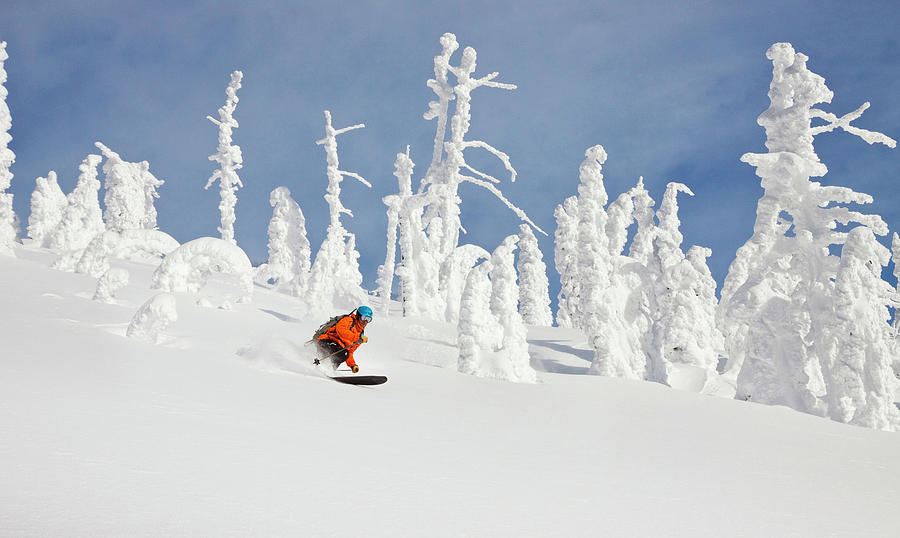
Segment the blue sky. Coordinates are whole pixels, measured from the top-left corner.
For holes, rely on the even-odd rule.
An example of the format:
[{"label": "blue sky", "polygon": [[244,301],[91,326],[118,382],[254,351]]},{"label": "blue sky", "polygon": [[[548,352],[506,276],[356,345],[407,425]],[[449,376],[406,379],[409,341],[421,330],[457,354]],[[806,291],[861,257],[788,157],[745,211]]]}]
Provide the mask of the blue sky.
[{"label": "blue sky", "polygon": [[[219,189],[202,189],[214,168],[207,157],[216,151],[216,127],[204,118],[222,106],[230,73],[237,68],[244,72],[234,142],[244,150],[243,187],[238,193],[236,238],[256,265],[265,261],[270,190],[287,185],[304,211],[314,250],[321,243],[328,223],[324,150],[314,142],[324,134],[323,109],[331,110],[336,128],[364,122],[368,127],[339,137],[341,168],[361,174],[373,184],[372,190],[350,179],[343,184],[343,202],[356,216],[344,219],[345,228],[356,234],[365,285],[374,288],[375,270],[384,259],[386,218],[382,197],[395,192],[394,156],[411,144],[416,184],[430,162],[435,124],[421,117],[433,95],[426,86],[443,32],[455,32],[461,45],[478,50],[478,75],[499,71],[498,80],[519,86],[514,92],[482,87],[473,93],[471,138],[482,139],[509,154],[519,179],[500,185],[504,193],[552,236],[554,207],[575,192],[585,148],[600,143],[607,149],[606,184],[611,199],[632,186],[640,175],[658,203],[668,181],[684,182],[696,196],[679,198],[685,249],[694,243],[714,249],[709,264],[720,286],[737,248],[751,235],[757,200],[763,194],[753,168],[738,160],[744,152],[764,152],[764,132],[755,119],[767,107],[771,65],[764,53],[773,42],[787,41],[810,57],[809,69],[825,77],[836,98],[824,108],[841,116],[869,100],[872,106],[856,125],[900,139],[900,5],[895,1],[645,1],[611,2],[462,1],[439,3],[416,1],[350,2],[123,2],[46,2],[7,0],[0,4],[0,40],[7,41],[8,100],[13,120],[11,148],[17,155],[12,186],[17,214],[25,222],[35,178],[55,169],[66,193],[74,187],[78,165],[98,139],[130,161],[148,160],[155,176],[166,181],[157,204],[160,228],[182,242],[201,236],[217,236]],[[830,170],[823,184],[849,186],[876,198],[864,211],[882,214],[891,229],[900,229],[895,183],[900,176],[900,151],[871,145],[840,131],[816,137],[817,153]],[[462,186],[462,220],[469,233],[461,239],[491,249],[519,227],[517,218],[484,190]],[[551,237],[540,239],[554,295],[558,289]],[[503,178],[500,163],[471,154],[471,160]]]}]

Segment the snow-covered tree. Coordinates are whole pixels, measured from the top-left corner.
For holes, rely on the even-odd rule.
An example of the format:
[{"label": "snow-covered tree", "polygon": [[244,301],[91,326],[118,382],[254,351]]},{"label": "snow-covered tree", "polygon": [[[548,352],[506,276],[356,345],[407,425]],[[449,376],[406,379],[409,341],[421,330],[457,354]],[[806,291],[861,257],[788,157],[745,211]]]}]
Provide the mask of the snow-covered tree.
[{"label": "snow-covered tree", "polygon": [[306,291],[311,265],[311,250],[306,231],[305,218],[299,205],[294,201],[288,188],[282,186],[272,190],[270,197],[270,204],[274,209],[268,228],[268,263],[260,267],[257,272],[257,279],[276,288],[284,289],[295,296],[302,296]]},{"label": "snow-covered tree", "polygon": [[[475,245],[468,244],[457,247],[441,267],[440,282],[445,305],[444,319],[449,323],[457,323],[459,318],[459,310],[461,306],[461,297],[464,290],[465,282],[469,272],[480,260],[489,258],[491,254],[484,249]],[[459,302],[454,298],[460,298]]]},{"label": "snow-covered tree", "polygon": [[459,317],[457,341],[459,350],[458,371],[470,375],[480,375],[484,356],[490,353],[498,343],[498,335],[502,333],[502,329],[490,310],[491,294],[491,282],[488,275],[491,270],[491,263],[488,259],[469,272],[462,297]]},{"label": "snow-covered tree", "polygon": [[[822,369],[824,330],[833,321],[832,297],[839,259],[828,251],[834,246],[843,244],[847,234],[836,227],[858,222],[882,236],[888,229],[880,217],[849,210],[841,204],[871,202],[871,197],[842,187],[827,187],[809,179],[826,175],[827,169],[815,153],[813,142],[815,135],[841,128],[871,143],[881,143],[894,147],[896,142],[883,134],[870,132],[850,125],[868,107],[868,103],[841,118],[813,107],[819,103],[829,103],[833,95],[822,77],[807,69],[807,56],[796,52],[789,43],[776,43],[766,54],[773,63],[773,78],[769,89],[770,107],[759,116],[758,123],[766,129],[768,154],[745,154],[741,160],[755,167],[765,193],[759,201],[753,235],[738,251],[723,285],[717,321],[725,337],[730,373],[737,373],[737,397],[786,406],[816,414],[826,413]],[[812,127],[814,117],[826,123]]]},{"label": "snow-covered tree", "polygon": [[518,228],[520,229],[518,242],[519,252],[517,267],[520,294],[519,298],[520,312],[526,325],[539,326],[553,326],[553,317],[550,309],[549,282],[546,271],[546,266],[536,238],[532,230],[528,225],[523,224]]},{"label": "snow-covered tree", "polygon": [[501,344],[495,355],[495,377],[509,381],[528,383],[533,383],[537,381],[536,373],[530,365],[530,356],[528,350],[526,326],[518,310],[518,302],[519,292],[513,254],[519,240],[517,235],[509,235],[491,255],[491,294],[490,307],[493,314],[503,328]]},{"label": "snow-covered tree", "polygon": [[[454,35],[447,33],[441,39],[442,52],[434,58],[435,77],[427,83],[437,96],[423,116],[428,120],[435,119],[437,124],[432,161],[416,194],[408,200],[401,214],[409,217],[409,225],[414,226],[405,239],[401,238],[402,265],[398,270],[403,288],[404,315],[418,315],[451,321],[458,310],[459,294],[449,295],[447,286],[451,284],[458,288],[470,268],[458,262],[466,255],[454,255],[459,245],[460,233],[465,231],[460,220],[460,206],[459,186],[466,181],[486,189],[499,199],[521,219],[543,233],[523,211],[508,201],[497,187],[499,180],[473,168],[465,159],[466,150],[474,148],[482,149],[497,157],[510,174],[510,180],[515,182],[516,174],[507,155],[481,140],[466,140],[471,120],[471,92],[482,86],[514,90],[514,85],[495,82],[498,72],[478,78],[473,76],[476,66],[476,51],[470,47],[464,48],[459,66],[451,66],[450,59],[459,46]],[[452,117],[449,112],[450,101],[456,101]],[[413,250],[403,252],[404,244]],[[455,83],[450,81],[449,75],[455,76]],[[449,140],[447,127],[449,121]]]},{"label": "snow-covered tree", "polygon": [[892,431],[900,428],[900,412],[894,404],[893,386],[895,382],[892,364],[889,305],[894,301],[895,289],[881,278],[882,269],[890,260],[890,252],[876,240],[871,230],[864,226],[858,226],[850,231],[843,246],[834,289],[834,321],[827,331],[828,353],[823,357],[822,364],[825,383],[827,390],[828,416],[835,420],[871,428]]},{"label": "snow-covered tree", "polygon": [[209,276],[214,272],[234,275],[241,292],[238,302],[250,302],[253,292],[252,266],[245,252],[235,244],[218,238],[202,237],[183,244],[164,258],[152,277],[152,287],[171,292],[180,291],[196,293],[205,285]]},{"label": "snow-covered tree", "polygon": [[0,255],[13,255],[13,246],[17,238],[18,230],[15,214],[13,210],[13,194],[6,192],[10,187],[13,174],[9,171],[15,160],[15,154],[8,147],[11,140],[9,133],[11,126],[11,118],[10,111],[6,102],[8,91],[5,87],[7,76],[4,66],[8,55],[6,51],[6,41],[0,41]]},{"label": "snow-covered tree", "polygon": [[134,316],[126,331],[126,336],[156,344],[160,342],[164,332],[169,324],[177,320],[177,305],[174,295],[170,293],[161,293],[154,296],[141,306]]},{"label": "snow-covered tree", "polygon": [[647,339],[648,355],[648,379],[672,385],[680,375],[692,378],[714,375],[723,339],[716,325],[715,315],[717,304],[715,293],[715,282],[705,261],[711,253],[709,249],[693,246],[686,257],[681,248],[682,237],[678,216],[677,193],[682,192],[693,195],[690,189],[681,183],[670,182],[657,212],[658,224],[654,230],[648,268],[655,285],[652,289],[652,329]]},{"label": "snow-covered tree", "polygon": [[411,187],[411,177],[413,172],[414,164],[410,157],[410,148],[408,145],[405,153],[398,153],[395,160],[395,169],[394,174],[398,181],[398,194],[384,197],[383,202],[387,207],[388,227],[385,263],[378,268],[378,295],[381,299],[380,311],[382,315],[388,316],[394,278],[398,228],[400,227],[401,217],[405,203],[412,194]]},{"label": "snow-covered tree", "polygon": [[89,274],[98,278],[110,268],[109,258],[113,257],[127,260],[144,261],[162,258],[178,248],[180,244],[173,238],[160,230],[137,229],[119,232],[105,231],[94,237],[82,251],[71,251],[61,256],[54,262],[53,267],[60,270]]},{"label": "snow-covered tree", "polygon": [[128,284],[129,278],[129,273],[126,269],[120,268],[111,268],[98,279],[98,281],[93,300],[108,303],[113,303],[116,293],[122,288]]},{"label": "snow-covered tree", "polygon": [[152,229],[157,226],[154,200],[159,197],[156,190],[165,182],[156,178],[149,170],[149,164],[146,160],[139,163],[126,162],[115,152],[100,142],[95,142],[95,145],[107,159],[102,168],[105,175],[105,183],[106,193],[104,199],[105,210],[104,215],[107,230],[118,232],[131,229]]},{"label": "snow-covered tree", "polygon": [[554,236],[555,244],[555,268],[560,277],[561,288],[558,297],[558,307],[556,320],[558,327],[579,327],[582,319],[578,309],[580,302],[579,297],[578,258],[578,244],[577,227],[578,217],[577,196],[571,196],[555,209],[554,215],[556,220],[557,226]]},{"label": "snow-covered tree", "polygon": [[[606,162],[607,155],[603,147],[598,145],[585,150],[585,159],[580,168],[580,183],[578,187],[577,256],[577,273],[579,281],[578,311],[582,321],[574,325],[585,331],[595,354],[590,370],[594,374],[617,377],[644,379],[646,362],[639,344],[632,343],[624,317],[619,310],[620,299],[613,288],[612,276],[614,268],[614,261],[610,251],[610,236],[606,230],[618,229],[619,225],[610,226],[610,220],[605,207],[609,199],[603,182],[602,165]],[[624,220],[625,216],[616,211],[619,219]]]},{"label": "snow-covered tree", "polygon": [[60,222],[48,237],[48,247],[63,251],[84,249],[90,241],[105,229],[98,195],[101,185],[97,178],[98,172],[97,168],[102,160],[101,155],[89,154],[79,166],[80,174],[75,188],[67,197],[67,202]]},{"label": "snow-covered tree", "polygon": [[365,127],[363,123],[339,129],[333,128],[331,113],[325,110],[326,136],[315,143],[325,146],[327,165],[326,172],[329,181],[325,197],[330,209],[330,220],[325,239],[316,255],[311,271],[307,295],[308,302],[316,308],[327,309],[333,306],[348,308],[362,303],[367,295],[361,287],[362,279],[358,264],[359,255],[355,248],[355,236],[345,229],[340,220],[341,213],[353,216],[351,211],[343,206],[340,199],[341,188],[340,184],[345,176],[350,177],[371,188],[371,184],[358,174],[339,169],[337,136],[346,132]]},{"label": "snow-covered tree", "polygon": [[[891,249],[892,253],[891,261],[893,262],[893,271],[894,277],[897,281],[897,288],[898,296],[900,296],[900,236],[895,232],[892,236],[892,245]],[[897,308],[895,308],[892,325],[895,340],[900,329],[900,305],[897,305]],[[898,357],[898,362],[900,362],[900,357]]]},{"label": "snow-covered tree", "polygon": [[238,128],[238,123],[233,114],[238,103],[237,91],[241,88],[242,72],[236,70],[231,75],[231,81],[226,90],[226,103],[218,109],[219,120],[207,115],[207,119],[218,126],[218,145],[216,154],[209,156],[209,160],[218,163],[219,167],[209,179],[205,187],[206,190],[217,180],[219,180],[221,200],[219,206],[221,217],[221,225],[218,229],[221,234],[222,239],[236,244],[234,233],[236,194],[237,189],[243,186],[237,172],[242,166],[242,157],[241,148],[237,145],[232,144],[233,129]]},{"label": "snow-covered tree", "polygon": [[519,237],[511,235],[492,253],[491,258],[469,271],[461,302],[458,327],[458,341],[460,352],[457,369],[462,373],[508,381],[530,383],[536,382],[536,374],[529,362],[527,330],[518,309],[518,290],[514,260],[514,250]]},{"label": "snow-covered tree", "polygon": [[31,211],[29,216],[27,229],[28,235],[37,246],[49,246],[49,236],[62,220],[67,203],[66,198],[57,181],[57,174],[51,170],[46,177],[38,177],[36,181],[36,187],[31,196]]},{"label": "snow-covered tree", "polygon": [[636,186],[630,190],[634,211],[634,219],[637,223],[637,228],[627,256],[642,264],[646,265],[653,247],[652,242],[655,230],[654,218],[655,214],[653,208],[655,203],[643,183],[643,177],[640,177]]}]

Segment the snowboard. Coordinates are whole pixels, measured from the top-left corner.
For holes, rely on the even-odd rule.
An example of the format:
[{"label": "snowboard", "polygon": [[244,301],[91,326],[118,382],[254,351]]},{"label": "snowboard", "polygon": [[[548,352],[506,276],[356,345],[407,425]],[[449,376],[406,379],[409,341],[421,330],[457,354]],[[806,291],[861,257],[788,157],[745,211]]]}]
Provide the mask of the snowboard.
[{"label": "snowboard", "polygon": [[329,376],[329,378],[338,382],[347,384],[358,385],[379,385],[384,383],[388,380],[386,376],[372,375],[363,375],[361,376]]}]

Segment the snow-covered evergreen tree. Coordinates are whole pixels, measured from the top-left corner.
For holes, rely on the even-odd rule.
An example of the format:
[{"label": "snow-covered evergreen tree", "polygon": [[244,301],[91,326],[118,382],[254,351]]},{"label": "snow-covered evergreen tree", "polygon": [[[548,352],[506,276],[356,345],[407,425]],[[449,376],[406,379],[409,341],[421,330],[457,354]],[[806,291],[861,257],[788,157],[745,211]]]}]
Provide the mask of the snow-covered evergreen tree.
[{"label": "snow-covered evergreen tree", "polygon": [[382,315],[388,316],[395,272],[395,265],[398,229],[401,221],[404,205],[411,195],[411,177],[413,172],[414,164],[410,157],[410,149],[408,145],[405,153],[398,153],[395,160],[395,169],[394,174],[398,181],[398,194],[384,197],[383,201],[387,208],[387,215],[388,219],[386,255],[384,264],[378,268],[378,295],[381,300],[380,311]]},{"label": "snow-covered evergreen tree", "polygon": [[316,255],[311,271],[307,295],[308,302],[316,308],[329,309],[333,306],[350,308],[361,304],[367,296],[361,287],[362,279],[358,264],[359,255],[355,248],[355,237],[344,228],[340,220],[341,213],[352,216],[352,212],[343,206],[340,199],[341,189],[340,185],[345,175],[353,178],[370,188],[370,183],[356,173],[340,170],[337,146],[337,136],[346,132],[365,127],[363,123],[339,129],[334,129],[330,111],[325,110],[326,136],[316,144],[323,145],[326,153],[328,185],[325,197],[330,209],[330,221],[325,239]]},{"label": "snow-covered evergreen tree", "polygon": [[157,189],[165,182],[156,178],[149,170],[149,164],[146,160],[139,163],[126,162],[115,152],[100,142],[95,142],[95,145],[107,159],[102,168],[105,175],[105,183],[106,193],[104,199],[105,210],[104,215],[107,230],[118,232],[134,229],[153,229],[157,226],[154,202],[158,198]]},{"label": "snow-covered evergreen tree", "polygon": [[226,90],[226,103],[218,109],[219,120],[207,115],[207,119],[218,126],[218,145],[216,154],[209,156],[209,160],[218,163],[219,167],[209,179],[205,187],[206,190],[217,180],[219,180],[221,200],[219,206],[221,217],[221,225],[219,229],[222,239],[236,244],[234,233],[236,194],[237,189],[243,186],[237,172],[242,166],[242,157],[241,148],[237,145],[232,144],[233,129],[239,127],[237,120],[232,116],[238,103],[237,91],[241,88],[242,72],[237,70],[231,74],[231,81]]},{"label": "snow-covered evergreen tree", "polygon": [[672,385],[678,376],[696,377],[714,375],[723,339],[716,325],[715,315],[717,304],[715,293],[715,282],[706,263],[711,250],[694,246],[686,257],[681,249],[682,236],[678,217],[677,192],[693,195],[690,189],[681,183],[670,182],[657,212],[658,224],[654,231],[648,268],[655,283],[652,289],[652,330],[648,340],[648,379]]},{"label": "snow-covered evergreen tree", "polygon": [[528,350],[526,326],[518,310],[519,289],[517,283],[517,276],[514,263],[514,253],[519,237],[511,234],[503,242],[491,255],[491,294],[490,307],[493,314],[503,328],[501,344],[495,355],[494,376],[504,380],[525,383],[533,383],[537,381],[536,373],[530,365],[530,356]]},{"label": "snow-covered evergreen tree", "polygon": [[31,196],[31,209],[28,221],[27,233],[37,246],[49,247],[49,236],[61,221],[67,204],[65,195],[58,184],[56,173],[51,170],[46,177],[38,177],[36,181],[36,187]]},{"label": "snow-covered evergreen tree", "polygon": [[13,246],[18,236],[18,228],[15,214],[13,210],[13,194],[6,192],[10,187],[13,175],[10,169],[15,160],[15,154],[8,147],[11,140],[9,132],[11,128],[11,118],[10,111],[6,102],[8,91],[5,87],[7,76],[4,66],[8,55],[6,51],[6,41],[0,41],[0,255],[13,255]]},{"label": "snow-covered evergreen tree", "polygon": [[[840,118],[813,107],[817,104],[830,102],[833,95],[822,77],[807,69],[807,56],[796,52],[789,43],[777,43],[766,54],[773,63],[773,78],[769,90],[770,106],[757,120],[766,129],[768,154],[745,154],[741,160],[756,167],[765,193],[758,206],[753,236],[738,251],[724,283],[717,320],[724,335],[731,373],[737,372],[738,397],[771,404],[783,404],[805,412],[825,414],[822,368],[824,330],[833,321],[832,297],[839,260],[828,252],[832,246],[844,244],[846,233],[836,230],[837,224],[861,223],[882,236],[888,230],[880,217],[852,211],[840,204],[871,202],[871,197],[842,187],[825,187],[809,178],[825,176],[827,169],[816,154],[812,143],[815,135],[841,128],[871,143],[879,142],[894,147],[896,142],[880,133],[873,133],[850,125],[869,105]],[[812,127],[813,118],[825,120],[825,124]]]},{"label": "snow-covered evergreen tree", "polygon": [[[614,260],[610,250],[610,236],[606,231],[620,229],[619,223],[610,226],[610,219],[605,207],[609,199],[603,182],[602,165],[606,162],[607,155],[603,147],[598,145],[585,150],[585,159],[580,168],[577,233],[578,243],[577,273],[579,281],[579,309],[581,321],[577,326],[585,331],[595,354],[590,370],[591,374],[638,379],[645,378],[646,361],[639,343],[634,343],[624,318],[619,309],[622,299],[613,287],[612,276],[614,269]],[[617,211],[618,220],[625,220],[625,215]]]},{"label": "snow-covered evergreen tree", "polygon": [[578,238],[577,234],[578,210],[578,200],[576,196],[571,196],[555,209],[554,214],[557,226],[554,236],[555,245],[554,258],[556,270],[560,277],[561,288],[558,297],[558,307],[556,320],[558,327],[579,327],[582,319],[579,308],[580,302],[579,297],[578,258]]},{"label": "snow-covered evergreen tree", "polygon": [[48,237],[48,247],[63,251],[84,249],[90,241],[105,230],[98,195],[101,185],[97,178],[98,172],[97,168],[102,160],[101,155],[89,154],[79,166],[80,174],[75,188],[66,198],[67,202],[60,222]]},{"label": "snow-covered evergreen tree", "polygon": [[306,292],[311,264],[311,250],[307,235],[304,216],[298,203],[294,201],[288,188],[282,186],[273,190],[270,195],[270,204],[274,209],[268,228],[268,263],[260,267],[257,272],[257,279],[278,289],[283,289],[295,296],[301,296]]},{"label": "snow-covered evergreen tree", "polygon": [[539,326],[553,326],[553,316],[550,308],[549,283],[546,271],[546,266],[536,238],[532,230],[528,225],[523,224],[518,228],[520,229],[518,242],[519,252],[517,267],[520,294],[519,298],[520,312],[526,325]]},{"label": "snow-covered evergreen tree", "polygon": [[458,372],[477,376],[481,374],[483,359],[498,345],[498,336],[503,331],[491,312],[491,283],[489,277],[491,262],[487,259],[469,272],[461,301],[457,339],[459,351]]},{"label": "snow-covered evergreen tree", "polygon": [[876,240],[871,230],[863,225],[850,230],[842,250],[840,263],[835,280],[834,299],[834,321],[827,331],[828,352],[823,358],[822,365],[827,394],[828,414],[831,419],[871,428],[892,431],[900,428],[900,412],[894,404],[893,386],[895,382],[892,363],[889,304],[894,301],[895,290],[881,278],[881,271],[890,259],[890,252]]},{"label": "snow-covered evergreen tree", "polygon": [[636,186],[632,188],[630,192],[634,209],[634,219],[637,223],[637,228],[627,256],[644,265],[648,264],[650,253],[653,247],[652,242],[655,230],[653,207],[655,203],[643,183],[643,177],[640,177]]},{"label": "snow-covered evergreen tree", "polygon": [[458,364],[458,371],[472,375],[516,382],[531,383],[536,382],[536,373],[530,365],[527,340],[527,329],[518,310],[518,288],[513,254],[519,237],[511,234],[491,255],[490,260],[486,261],[469,271],[461,302],[458,327],[458,341],[460,352]]}]

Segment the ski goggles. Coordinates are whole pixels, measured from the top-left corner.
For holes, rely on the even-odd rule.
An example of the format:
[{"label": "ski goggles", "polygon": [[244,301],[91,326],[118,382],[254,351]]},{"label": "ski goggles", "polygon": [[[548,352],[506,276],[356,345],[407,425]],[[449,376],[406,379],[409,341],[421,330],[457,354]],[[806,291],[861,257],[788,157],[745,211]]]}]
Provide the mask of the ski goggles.
[{"label": "ski goggles", "polygon": [[372,321],[372,317],[368,315],[360,315],[360,321],[365,322],[367,323]]}]

